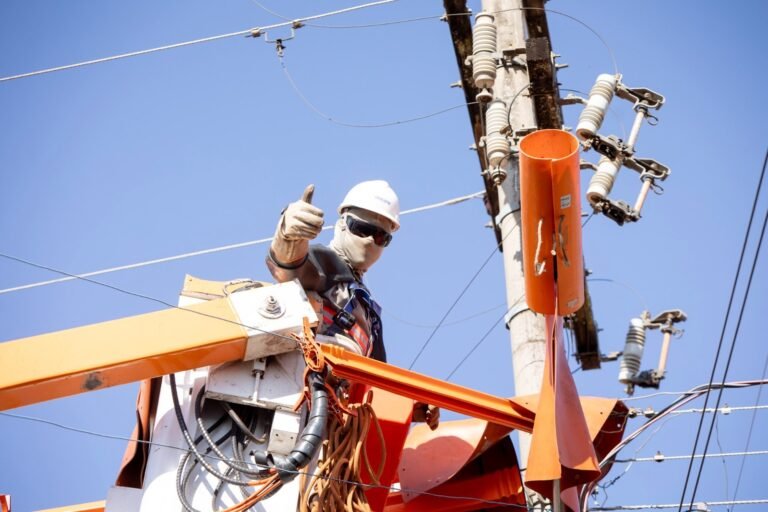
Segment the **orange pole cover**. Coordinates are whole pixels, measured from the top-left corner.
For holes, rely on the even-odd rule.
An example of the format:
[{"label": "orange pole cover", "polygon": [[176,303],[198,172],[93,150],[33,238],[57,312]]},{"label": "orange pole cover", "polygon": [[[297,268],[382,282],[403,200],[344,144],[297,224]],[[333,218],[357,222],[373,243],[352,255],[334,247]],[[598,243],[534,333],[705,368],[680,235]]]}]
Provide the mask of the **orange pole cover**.
[{"label": "orange pole cover", "polygon": [[568,315],[578,310],[584,303],[584,275],[582,251],[581,216],[579,176],[579,144],[574,136],[562,130],[539,130],[524,137],[520,143],[520,179],[523,258],[527,305],[534,311],[544,314]]}]

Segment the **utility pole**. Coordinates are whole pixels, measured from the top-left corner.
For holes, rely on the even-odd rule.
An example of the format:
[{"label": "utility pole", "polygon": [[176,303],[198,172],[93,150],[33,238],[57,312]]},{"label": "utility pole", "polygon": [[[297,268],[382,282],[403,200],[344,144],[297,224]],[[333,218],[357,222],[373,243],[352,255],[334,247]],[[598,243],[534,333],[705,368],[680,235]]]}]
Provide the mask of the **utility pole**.
[{"label": "utility pole", "polygon": [[[486,208],[491,218],[495,234],[503,254],[508,312],[504,321],[510,333],[516,395],[538,394],[541,386],[546,348],[545,318],[530,311],[525,300],[523,269],[517,144],[523,136],[537,129],[561,129],[563,123],[556,71],[543,0],[482,0],[483,20],[475,19],[475,27],[488,24],[487,15],[493,15],[494,38],[484,28],[473,35],[472,20],[465,0],[443,0],[467,106],[486,192]],[[576,337],[577,356],[583,369],[600,368],[597,332],[585,281],[585,305],[566,321]],[[489,64],[487,54],[479,57],[484,63],[478,67],[478,52],[485,51],[475,46],[476,39],[484,44],[495,38],[494,64]],[[525,464],[530,450],[530,435],[519,433],[519,459]],[[478,81],[478,68],[482,74],[495,67],[495,78],[482,77]],[[468,65],[470,56],[474,66]]]},{"label": "utility pole", "polygon": [[[495,222],[500,229],[505,276],[508,313],[505,322],[510,332],[515,390],[516,395],[537,394],[540,390],[546,350],[546,341],[544,317],[531,311],[525,301],[525,288],[523,272],[518,162],[517,154],[513,154],[502,162],[507,177],[496,187],[499,207]],[[525,14],[521,0],[482,0],[483,11],[493,14],[497,30],[497,52],[503,63],[498,69],[493,88],[494,100],[502,100],[507,110],[513,140],[537,128],[533,103],[528,88],[530,81],[525,61]],[[530,434],[519,433],[520,461],[527,461],[530,443]]]}]

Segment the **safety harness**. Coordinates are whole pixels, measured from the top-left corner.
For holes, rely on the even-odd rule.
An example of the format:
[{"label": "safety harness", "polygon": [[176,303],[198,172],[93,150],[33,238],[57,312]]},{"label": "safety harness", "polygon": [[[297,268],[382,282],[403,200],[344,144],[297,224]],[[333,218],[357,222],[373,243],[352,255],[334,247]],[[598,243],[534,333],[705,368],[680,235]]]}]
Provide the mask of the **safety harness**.
[{"label": "safety harness", "polygon": [[[351,337],[359,346],[363,355],[371,356],[375,345],[383,343],[383,333],[381,317],[381,307],[372,297],[369,290],[356,278],[347,265],[330,248],[314,245],[310,247],[309,258],[311,262],[318,271],[323,282],[323,286],[318,291],[324,296],[323,307],[323,332],[328,335],[339,333]],[[330,289],[339,284],[346,284],[350,296],[342,307],[338,307],[326,294]],[[370,326],[370,332],[366,333],[365,329],[359,325],[353,312],[358,306],[362,307]]]}]

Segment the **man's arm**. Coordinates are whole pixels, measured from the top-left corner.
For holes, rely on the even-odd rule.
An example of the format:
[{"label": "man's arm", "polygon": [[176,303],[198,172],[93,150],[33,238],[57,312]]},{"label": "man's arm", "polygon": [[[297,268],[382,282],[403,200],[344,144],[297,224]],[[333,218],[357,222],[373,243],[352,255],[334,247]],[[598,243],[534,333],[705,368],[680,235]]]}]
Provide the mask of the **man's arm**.
[{"label": "man's arm", "polygon": [[321,232],[323,225],[323,211],[310,203],[314,192],[314,185],[309,185],[305,190],[300,200],[288,205],[280,217],[267,259],[267,265],[274,278],[279,282],[284,282],[296,278],[302,279],[302,268],[307,258],[310,240],[314,239]]}]

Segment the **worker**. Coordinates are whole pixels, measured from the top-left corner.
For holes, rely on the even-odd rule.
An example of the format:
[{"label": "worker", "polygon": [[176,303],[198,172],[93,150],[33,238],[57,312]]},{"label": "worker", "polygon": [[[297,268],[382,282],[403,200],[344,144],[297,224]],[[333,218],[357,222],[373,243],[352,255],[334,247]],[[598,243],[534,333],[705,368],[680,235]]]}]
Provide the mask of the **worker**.
[{"label": "worker", "polygon": [[[381,256],[383,251],[391,242],[393,233],[399,228],[399,199],[387,182],[382,180],[361,182],[350,189],[338,208],[339,217],[334,226],[334,236],[328,246],[308,243],[318,236],[324,226],[324,211],[311,204],[315,185],[308,185],[301,199],[288,205],[282,212],[267,258],[267,266],[277,282],[286,282],[297,278],[308,293],[317,293],[322,301],[322,319],[318,334],[351,340],[355,351],[363,355],[383,362],[387,360],[383,337],[381,309],[363,282],[363,276]],[[439,408],[416,402],[414,409],[414,421],[426,421],[433,430],[439,421]]]}]

